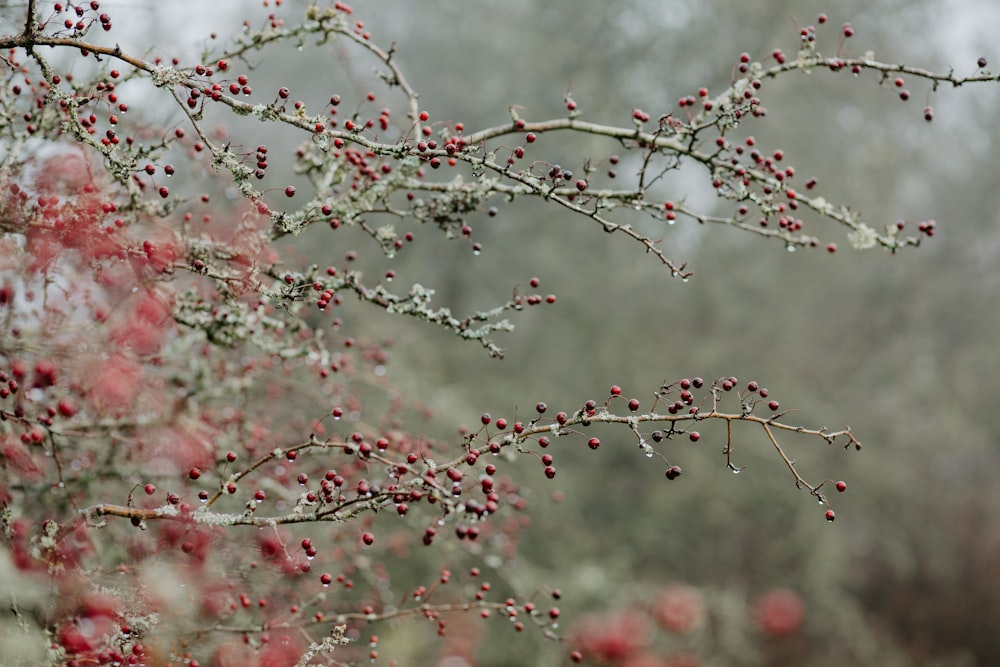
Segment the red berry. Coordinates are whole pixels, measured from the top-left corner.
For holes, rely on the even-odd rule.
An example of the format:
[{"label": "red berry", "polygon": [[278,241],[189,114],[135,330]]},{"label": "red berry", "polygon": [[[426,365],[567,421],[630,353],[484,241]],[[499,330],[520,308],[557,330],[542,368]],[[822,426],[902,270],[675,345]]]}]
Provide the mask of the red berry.
[{"label": "red berry", "polygon": [[369,546],[373,544],[375,539],[373,534],[369,533],[370,532],[365,532],[362,536],[362,540],[365,545]]},{"label": "red berry", "polygon": [[588,446],[592,449],[597,449],[600,445],[600,441],[597,437],[593,437],[588,440]]},{"label": "red berry", "polygon": [[837,481],[835,486],[838,492],[843,492],[846,490],[847,486],[846,482],[842,481]]},{"label": "red berry", "polygon": [[489,424],[491,422],[492,418],[490,414],[491,413],[483,413],[481,416],[481,423],[485,425]]},{"label": "red berry", "polygon": [[682,469],[678,466],[674,465],[669,467],[666,471],[666,476],[668,480],[674,480],[682,474]]},{"label": "red berry", "polygon": [[556,469],[551,466],[547,466],[544,471],[547,478],[551,479],[555,477],[556,473]]},{"label": "red berry", "polygon": [[622,391],[621,387],[617,386],[618,385],[613,385],[610,389],[610,394],[614,396],[616,396],[620,395]]},{"label": "red berry", "polygon": [[65,417],[72,417],[79,411],[72,399],[68,397],[65,397],[59,401],[57,408],[59,414]]},{"label": "red berry", "polygon": [[696,442],[701,439],[699,438],[701,437],[699,432],[698,431],[694,431],[689,434],[689,438],[692,442]]},{"label": "red berry", "polygon": [[296,190],[294,186],[287,186],[284,191],[286,196],[290,198],[295,196]]},{"label": "red berry", "polygon": [[769,410],[775,411],[778,410],[779,406],[779,402],[777,401],[773,400],[768,403]]},{"label": "red berry", "polygon": [[536,404],[535,408],[538,413],[544,413],[547,409],[547,404],[543,402],[540,402]]},{"label": "red berry", "polygon": [[634,398],[629,400],[628,405],[629,410],[634,412],[638,410],[640,406],[640,401]]},{"label": "red berry", "polygon": [[834,511],[832,510],[827,510],[825,514],[825,517],[828,522],[831,522],[835,520],[836,516]]}]

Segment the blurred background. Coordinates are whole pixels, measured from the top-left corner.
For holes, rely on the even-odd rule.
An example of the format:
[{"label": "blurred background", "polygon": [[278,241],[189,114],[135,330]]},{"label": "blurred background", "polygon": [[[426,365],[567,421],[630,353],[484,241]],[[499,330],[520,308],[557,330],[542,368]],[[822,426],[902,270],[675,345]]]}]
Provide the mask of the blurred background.
[{"label": "blurred background", "polygon": [[[842,227],[807,218],[807,231],[821,238],[821,248],[788,253],[781,245],[725,228],[706,228],[685,220],[659,231],[667,257],[688,262],[695,275],[687,282],[674,279],[633,244],[539,201],[497,202],[499,216],[476,215],[469,221],[484,251],[476,256],[465,241],[419,243],[439,231],[417,228],[418,240],[391,262],[399,284],[424,283],[459,314],[488,307],[535,275],[559,301],[515,316],[516,332],[501,339],[508,356],[500,362],[436,329],[356,309],[344,321],[355,335],[394,338],[390,372],[405,392],[436,410],[427,435],[451,438],[486,411],[509,418],[541,401],[568,412],[616,384],[645,403],[663,380],[730,375],[761,382],[803,426],[851,427],[866,446],[860,453],[800,438],[782,440],[807,480],[844,479],[850,488],[834,499],[838,520],[828,525],[815,501],[797,488],[768,443],[749,429],[737,434],[736,462],[747,469],[734,477],[720,454],[725,433],[706,423],[699,444],[677,442],[670,455],[686,476],[668,484],[660,466],[640,455],[625,432],[607,431],[600,452],[556,453],[560,476],[548,483],[536,461],[520,463],[536,494],[513,580],[525,588],[560,587],[564,612],[607,615],[626,608],[652,609],[662,588],[676,582],[692,588],[705,613],[690,627],[639,634],[662,664],[749,665],[1000,665],[1000,490],[991,473],[1000,463],[995,391],[1000,377],[1000,282],[995,267],[1000,247],[1000,174],[992,148],[1000,138],[996,114],[1000,86],[979,85],[933,92],[925,81],[907,81],[913,99],[905,103],[874,74],[815,72],[766,81],[761,95],[769,114],[740,128],[738,136],[754,135],[764,151],[783,150],[800,183],[816,176],[823,197],[857,208],[876,229],[899,220],[937,220],[936,236],[898,255],[851,249]],[[560,117],[569,91],[588,120],[628,126],[634,106],[657,117],[703,85],[715,95],[728,85],[741,50],[763,61],[775,47],[794,55],[799,28],[826,11],[831,21],[819,30],[819,50],[833,56],[845,21],[857,31],[840,52],[970,76],[980,56],[1000,71],[996,37],[1000,6],[979,1],[655,0],[440,0],[355,2],[355,15],[380,45],[395,42],[399,62],[433,119],[460,121],[470,130],[507,122],[510,104],[529,120]],[[254,87],[288,85],[295,95],[316,85],[317,72],[339,82],[345,98],[361,99],[372,84],[372,62],[356,52],[331,68],[319,51],[289,49],[258,64]],[[119,9],[159,31],[227,29],[249,15],[256,23],[269,10],[221,1],[194,26],[175,3],[143,3]],[[567,648],[528,637],[513,643],[508,628],[486,629],[480,664],[559,664]],[[618,149],[594,137],[543,136],[533,154],[580,172],[584,158],[602,160]],[[712,200],[705,173],[680,169],[658,186],[664,199],[686,199],[727,215],[731,204]],[[805,613],[789,632],[762,631],[761,597],[783,588],[794,592]],[[346,250],[305,234],[299,242],[318,261],[340,260]],[[378,250],[359,238],[358,254],[378,266]],[[637,167],[626,159],[617,169],[625,184]],[[274,145],[271,174],[281,170],[281,145]],[[928,103],[936,110],[932,124],[922,118]],[[291,1],[280,10],[289,13],[306,3]]]}]

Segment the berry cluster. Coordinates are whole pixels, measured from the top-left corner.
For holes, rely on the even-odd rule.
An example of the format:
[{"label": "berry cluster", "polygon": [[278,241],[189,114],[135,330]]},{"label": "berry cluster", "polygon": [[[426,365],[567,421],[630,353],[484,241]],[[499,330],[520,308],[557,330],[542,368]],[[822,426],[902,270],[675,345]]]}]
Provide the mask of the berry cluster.
[{"label": "berry cluster", "polygon": [[[680,485],[692,476],[679,465],[686,447],[718,446],[728,469],[739,474],[732,433],[741,424],[762,432],[792,476],[835,519],[825,489],[847,490],[844,481],[806,482],[778,439],[794,435],[861,448],[853,433],[798,426],[765,387],[730,376],[667,381],[649,396],[628,396],[620,386],[561,410],[542,402],[506,417],[483,413],[457,444],[420,435],[432,412],[421,400],[404,398],[387,375],[395,341],[379,332],[366,336],[344,301],[427,322],[502,357],[495,336],[513,329],[507,317],[530,306],[557,303],[535,277],[513,286],[508,300],[465,315],[438,305],[433,288],[405,281],[393,260],[415,243],[451,238],[475,255],[486,253],[477,225],[503,223],[500,203],[528,196],[630,240],[682,280],[692,273],[664,252],[663,234],[643,232],[637,216],[665,231],[682,219],[728,225],[796,248],[821,245],[812,228],[843,227],[852,246],[898,249],[935,235],[935,221],[899,222],[878,233],[848,208],[828,203],[814,177],[803,182],[783,149],[761,147],[746,126],[766,114],[766,82],[803,69],[875,74],[904,101],[915,84],[930,87],[924,118],[933,119],[930,97],[938,85],[996,81],[981,58],[974,76],[961,77],[846,55],[855,28],[841,26],[834,58],[819,53],[826,17],[800,30],[795,57],[774,50],[766,64],[744,52],[735,58],[730,85],[714,94],[703,86],[665,109],[624,111],[620,126],[585,119],[584,106],[568,93],[558,118],[529,120],[512,107],[509,121],[478,130],[423,109],[393,47],[383,48],[348,4],[310,5],[303,20],[287,20],[280,0],[267,0],[260,29],[248,20],[226,46],[216,42],[196,59],[129,54],[103,35],[121,27],[100,3],[26,1],[18,21],[3,20],[0,110],[6,144],[0,179],[0,503],[1,542],[19,573],[34,584],[51,586],[59,603],[38,611],[40,645],[65,664],[303,664],[322,653],[337,652],[337,661],[375,660],[383,643],[364,634],[374,623],[424,617],[444,636],[464,611],[559,636],[559,590],[519,591],[491,567],[516,561],[519,536],[537,500],[529,488],[556,480],[567,457],[600,456],[614,446],[595,426],[627,430],[636,448]],[[331,40],[377,65],[379,80],[354,92],[267,84],[251,64],[281,45],[321,45]],[[682,164],[701,165],[729,214],[711,215],[670,194],[665,175]],[[310,228],[336,239],[337,258],[308,266],[284,241]],[[595,157],[552,157],[560,131],[606,141]],[[406,559],[414,551],[441,555],[433,573]],[[606,643],[582,648],[577,657],[610,658]],[[175,112],[172,121],[155,121],[145,114],[155,104]],[[381,254],[377,272],[363,271],[370,261],[357,240]],[[627,156],[641,167],[627,178],[617,173]],[[271,165],[292,160],[290,174]],[[285,151],[289,134],[301,143]]]}]

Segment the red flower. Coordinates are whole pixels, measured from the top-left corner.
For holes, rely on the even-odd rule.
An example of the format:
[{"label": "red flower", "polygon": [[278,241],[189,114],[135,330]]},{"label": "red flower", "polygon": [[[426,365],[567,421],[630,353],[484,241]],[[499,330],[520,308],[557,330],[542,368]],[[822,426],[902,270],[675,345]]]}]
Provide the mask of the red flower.
[{"label": "red flower", "polygon": [[806,607],[803,601],[797,593],[789,589],[775,589],[760,597],[755,604],[755,614],[758,626],[764,633],[776,637],[783,636],[793,633],[799,629],[804,619]]},{"label": "red flower", "polygon": [[704,623],[706,614],[703,597],[697,588],[683,584],[671,584],[664,588],[654,604],[653,612],[658,624],[668,631],[680,634],[690,633],[697,629]]},{"label": "red flower", "polygon": [[574,634],[576,644],[583,653],[594,659],[612,663],[622,661],[640,652],[649,642],[652,628],[647,616],[636,610],[625,610],[609,614],[588,616],[581,619]]}]

